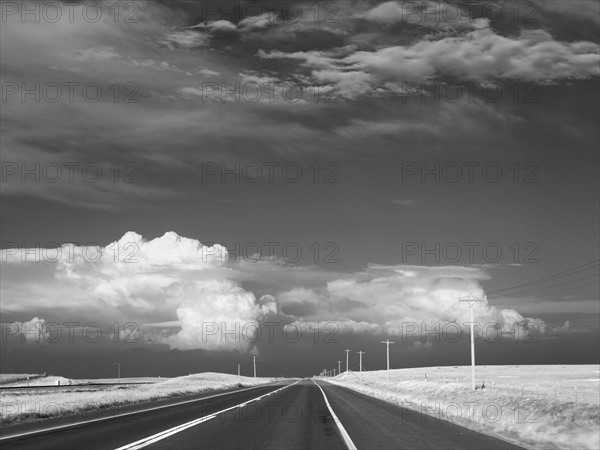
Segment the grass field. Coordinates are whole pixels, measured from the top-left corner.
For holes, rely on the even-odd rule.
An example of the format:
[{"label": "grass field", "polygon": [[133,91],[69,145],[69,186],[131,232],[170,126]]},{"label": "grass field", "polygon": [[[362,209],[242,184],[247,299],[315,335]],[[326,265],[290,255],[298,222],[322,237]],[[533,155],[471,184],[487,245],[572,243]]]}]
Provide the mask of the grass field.
[{"label": "grass field", "polygon": [[600,449],[600,414],[599,410],[600,394],[600,365],[553,365],[549,366],[477,366],[476,376],[477,385],[486,387],[473,391],[470,387],[470,366],[454,367],[434,367],[385,371],[353,372],[326,380],[402,406],[485,433],[499,437],[532,449]]},{"label": "grass field", "polygon": [[32,380],[44,376],[40,374],[0,374],[0,386],[17,384],[18,383],[22,383],[27,384],[27,380],[30,379]]},{"label": "grass field", "polygon": [[[47,377],[36,380],[39,387],[28,389],[0,390],[0,422],[4,425],[26,420],[30,421],[44,419],[59,415],[146,402],[154,400],[231,388],[251,386],[267,383],[276,380],[272,378],[254,378],[218,373],[201,373],[193,375],[167,379],[156,379],[136,378],[132,384],[97,386],[86,386],[85,382],[93,382],[97,380],[71,380],[72,384],[68,386],[68,379],[60,377]],[[64,389],[53,387],[58,378],[62,384],[66,381]],[[22,380],[10,386],[23,385]],[[150,380],[155,380],[155,383],[146,383]]]}]

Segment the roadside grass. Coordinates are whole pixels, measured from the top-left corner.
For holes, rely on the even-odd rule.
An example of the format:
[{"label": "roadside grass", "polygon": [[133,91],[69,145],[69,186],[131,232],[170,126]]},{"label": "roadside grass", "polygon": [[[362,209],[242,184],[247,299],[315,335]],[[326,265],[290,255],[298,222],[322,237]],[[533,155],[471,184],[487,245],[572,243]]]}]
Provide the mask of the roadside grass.
[{"label": "roadside grass", "polygon": [[44,375],[38,374],[0,374],[0,385],[3,385],[15,383],[22,382],[26,383],[28,379],[36,379]]},{"label": "roadside grass", "polygon": [[4,426],[18,422],[41,420],[68,414],[73,414],[88,411],[97,411],[101,409],[142,403],[157,400],[238,387],[248,387],[271,382],[276,378],[261,378],[239,377],[234,375],[215,373],[201,373],[192,375],[168,379],[150,384],[131,384],[98,386],[72,385],[62,389],[40,387],[31,389],[7,390],[0,392],[0,422]]},{"label": "roadside grass", "polygon": [[592,450],[600,448],[600,415],[598,403],[600,396],[599,366],[595,365],[580,366],[487,366],[477,367],[478,385],[482,385],[485,377],[485,388],[473,391],[470,387],[470,366],[454,367],[439,367],[391,370],[388,378],[387,370],[362,372],[362,377],[357,373],[343,374],[326,380],[334,384],[347,387],[371,396],[430,415],[434,419],[441,419],[536,450],[557,449]]}]

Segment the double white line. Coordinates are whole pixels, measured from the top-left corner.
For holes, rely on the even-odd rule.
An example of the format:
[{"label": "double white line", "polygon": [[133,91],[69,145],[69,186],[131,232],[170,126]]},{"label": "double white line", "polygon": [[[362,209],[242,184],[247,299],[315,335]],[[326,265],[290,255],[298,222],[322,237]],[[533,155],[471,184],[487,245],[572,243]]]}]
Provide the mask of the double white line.
[{"label": "double white line", "polygon": [[282,387],[278,389],[245,402],[222,410],[218,412],[200,418],[169,429],[145,438],[118,448],[117,450],[134,450],[142,448],[181,432],[187,429],[212,419],[221,414],[228,411],[245,406],[249,403],[260,400],[265,397],[276,393],[288,387],[290,387],[302,380],[299,380],[294,383]]}]

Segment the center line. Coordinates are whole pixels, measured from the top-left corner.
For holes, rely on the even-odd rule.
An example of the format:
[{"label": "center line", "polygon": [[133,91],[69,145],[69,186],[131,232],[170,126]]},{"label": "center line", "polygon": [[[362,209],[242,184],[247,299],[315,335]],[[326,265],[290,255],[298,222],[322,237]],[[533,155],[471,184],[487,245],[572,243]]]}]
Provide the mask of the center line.
[{"label": "center line", "polygon": [[181,432],[187,429],[216,417],[217,415],[245,405],[250,402],[257,401],[265,397],[297,384],[300,380],[299,380],[294,383],[286,385],[276,390],[239,404],[225,409],[207,416],[176,426],[153,435],[134,442],[118,448],[115,450],[136,450],[147,446]]}]

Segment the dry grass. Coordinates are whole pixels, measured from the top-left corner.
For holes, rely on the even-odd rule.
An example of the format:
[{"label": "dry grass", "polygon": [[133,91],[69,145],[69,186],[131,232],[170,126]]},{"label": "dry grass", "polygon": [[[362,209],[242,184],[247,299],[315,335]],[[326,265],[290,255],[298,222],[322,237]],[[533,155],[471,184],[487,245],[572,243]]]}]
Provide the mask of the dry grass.
[{"label": "dry grass", "polygon": [[4,385],[13,384],[20,382],[24,382],[26,384],[27,380],[30,379],[38,378],[42,376],[41,374],[0,374],[0,385]]},{"label": "dry grass", "polygon": [[[63,388],[42,388],[0,391],[0,419],[3,425],[25,420],[38,420],[66,414],[145,402],[153,400],[199,393],[231,388],[239,386],[252,386],[272,382],[274,378],[259,378],[239,377],[234,375],[214,373],[203,373],[181,377],[173,378],[150,384],[139,384],[96,386],[73,385]],[[46,383],[45,386],[55,384],[41,379],[39,383]]]},{"label": "dry grass", "polygon": [[477,368],[477,379],[480,386],[485,379],[485,389],[470,390],[470,367],[440,367],[390,370],[390,382],[386,371],[363,372],[362,383],[357,373],[335,377],[329,381],[399,405],[405,406],[457,424],[507,440],[532,449],[598,449],[600,445],[600,417],[598,404],[600,396],[599,366],[595,365],[577,366],[483,366]]}]

